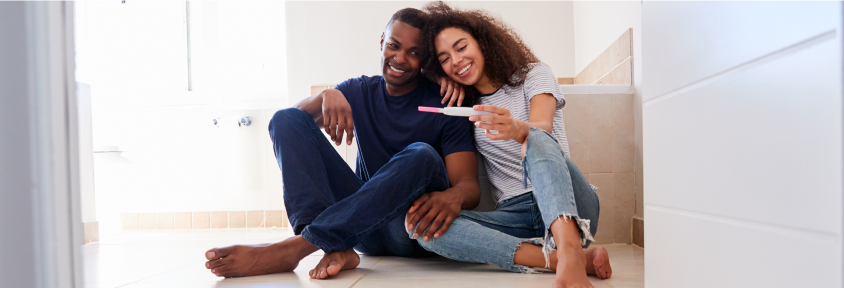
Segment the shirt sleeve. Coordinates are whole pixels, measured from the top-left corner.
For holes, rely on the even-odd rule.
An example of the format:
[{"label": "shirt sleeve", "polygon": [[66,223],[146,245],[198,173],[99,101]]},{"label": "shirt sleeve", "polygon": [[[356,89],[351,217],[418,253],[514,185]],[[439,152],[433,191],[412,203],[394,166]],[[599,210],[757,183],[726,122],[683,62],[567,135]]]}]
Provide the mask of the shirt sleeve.
[{"label": "shirt sleeve", "polygon": [[550,67],[544,63],[536,63],[527,74],[524,85],[525,96],[529,102],[534,96],[541,94],[548,93],[557,99],[555,111],[563,108],[565,104],[565,100],[557,80],[554,75]]},{"label": "shirt sleeve", "polygon": [[445,124],[443,128],[441,142],[442,152],[444,157],[453,153],[460,152],[476,152],[476,148],[474,143],[473,124],[464,117],[458,117],[442,116],[445,120]]},{"label": "shirt sleeve", "polygon": [[339,90],[343,94],[347,101],[351,103],[353,96],[359,94],[354,90],[359,90],[361,79],[359,78],[351,78],[346,80],[335,86],[334,90],[335,89]]}]

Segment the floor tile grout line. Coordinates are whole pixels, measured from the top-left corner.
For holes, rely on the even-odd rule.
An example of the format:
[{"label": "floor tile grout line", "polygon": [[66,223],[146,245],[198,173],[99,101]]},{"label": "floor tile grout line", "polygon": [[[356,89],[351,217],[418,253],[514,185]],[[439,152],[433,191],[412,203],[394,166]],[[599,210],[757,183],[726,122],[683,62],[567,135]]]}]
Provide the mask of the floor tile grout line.
[{"label": "floor tile grout line", "polygon": [[350,288],[354,287],[357,283],[370,273],[374,268],[376,266],[382,261],[383,261],[385,257],[382,256],[374,265],[370,267],[370,269],[359,278],[350,286],[348,287]]},{"label": "floor tile grout line", "polygon": [[196,263],[190,263],[185,265],[169,270],[156,274],[152,275],[148,277],[144,278],[128,283],[116,287],[114,288],[124,287],[128,285],[134,284],[148,279],[174,271],[180,269],[187,267],[191,265],[193,265]]}]

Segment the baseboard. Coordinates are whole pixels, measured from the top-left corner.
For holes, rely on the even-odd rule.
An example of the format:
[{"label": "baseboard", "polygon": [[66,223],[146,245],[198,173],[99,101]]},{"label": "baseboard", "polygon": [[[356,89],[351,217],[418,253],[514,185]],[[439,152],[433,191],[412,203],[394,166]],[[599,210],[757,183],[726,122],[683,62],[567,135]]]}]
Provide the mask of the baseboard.
[{"label": "baseboard", "polygon": [[644,242],[644,220],[645,219],[633,216],[632,221],[632,240],[633,244],[643,248],[645,247]]},{"label": "baseboard", "polygon": [[200,212],[176,212],[154,213],[121,213],[123,230],[152,230],[175,229],[210,229],[233,228],[250,228],[289,227],[290,225],[285,210],[260,210],[256,211],[222,211]]}]

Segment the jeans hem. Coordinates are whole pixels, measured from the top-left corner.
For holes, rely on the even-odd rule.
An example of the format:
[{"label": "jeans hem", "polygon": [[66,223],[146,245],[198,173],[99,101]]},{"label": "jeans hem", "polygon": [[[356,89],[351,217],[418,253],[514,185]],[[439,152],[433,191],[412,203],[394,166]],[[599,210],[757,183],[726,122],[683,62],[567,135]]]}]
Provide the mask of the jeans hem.
[{"label": "jeans hem", "polygon": [[[574,219],[577,223],[581,233],[581,247],[585,247],[589,241],[594,241],[593,235],[591,234],[590,225],[591,220],[587,219],[583,219],[577,216],[573,216],[564,214],[557,217],[566,222],[570,219]],[[543,241],[543,253],[545,256],[546,266],[550,266],[550,261],[549,254],[557,248],[556,244],[552,236],[553,236],[550,230],[550,224],[546,224],[548,225]]]},{"label": "jeans hem", "polygon": [[331,249],[322,242],[317,239],[310,237],[310,233],[306,233],[304,229],[301,234],[302,237],[307,241],[313,245],[316,246],[322,250],[325,254],[332,252],[337,251],[339,250],[333,250]]}]

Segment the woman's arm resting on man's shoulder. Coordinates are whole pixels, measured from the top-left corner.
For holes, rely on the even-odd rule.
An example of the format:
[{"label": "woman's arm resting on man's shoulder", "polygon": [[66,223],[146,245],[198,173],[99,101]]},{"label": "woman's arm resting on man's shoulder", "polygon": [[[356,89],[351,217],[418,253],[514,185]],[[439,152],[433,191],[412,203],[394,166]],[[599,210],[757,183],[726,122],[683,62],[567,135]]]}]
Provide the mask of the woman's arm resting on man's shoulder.
[{"label": "woman's arm resting on man's shoulder", "polygon": [[415,237],[421,236],[427,227],[431,227],[423,237],[424,242],[434,238],[438,238],[446,232],[454,220],[460,215],[460,211],[473,209],[479,204],[480,196],[477,161],[475,152],[458,152],[450,154],[444,158],[451,187],[445,191],[425,193],[413,203],[408,212],[408,230],[416,228]]}]

